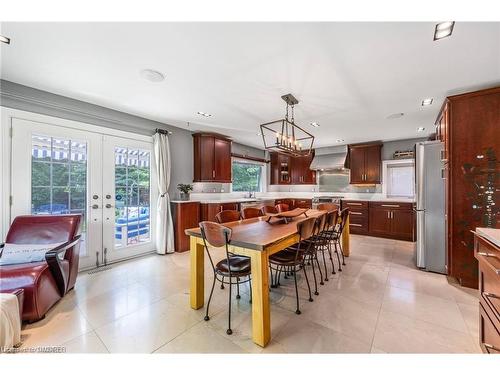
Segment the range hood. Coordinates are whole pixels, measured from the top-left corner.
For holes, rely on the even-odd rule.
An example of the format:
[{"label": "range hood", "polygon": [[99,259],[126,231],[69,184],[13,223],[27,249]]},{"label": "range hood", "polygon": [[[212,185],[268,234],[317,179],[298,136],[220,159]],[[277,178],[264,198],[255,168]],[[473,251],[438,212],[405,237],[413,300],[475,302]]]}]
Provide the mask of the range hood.
[{"label": "range hood", "polygon": [[343,151],[345,152],[327,154],[321,155],[315,155],[310,166],[310,170],[340,170],[344,168],[345,161],[347,156],[347,151]]}]

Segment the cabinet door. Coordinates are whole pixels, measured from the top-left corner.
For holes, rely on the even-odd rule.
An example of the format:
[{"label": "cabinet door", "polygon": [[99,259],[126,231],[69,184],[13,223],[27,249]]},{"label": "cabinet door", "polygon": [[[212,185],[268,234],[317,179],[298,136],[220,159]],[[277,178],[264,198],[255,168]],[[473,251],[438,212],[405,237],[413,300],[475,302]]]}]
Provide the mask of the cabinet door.
[{"label": "cabinet door", "polygon": [[291,157],[287,155],[282,154],[278,154],[279,168],[279,184],[290,184],[291,182]]},{"label": "cabinet door", "polygon": [[214,137],[201,136],[199,139],[199,154],[195,162],[199,163],[199,175],[201,181],[212,181],[214,178]]},{"label": "cabinet door", "polygon": [[314,156],[312,153],[310,156],[304,157],[304,183],[307,184],[316,184],[316,175],[315,171],[311,170],[310,167],[311,164]]},{"label": "cabinet door", "polygon": [[379,184],[381,181],[381,147],[378,145],[365,148],[365,170],[364,183],[370,183]]},{"label": "cabinet door", "polygon": [[[231,142],[229,141],[215,138],[214,141],[214,180],[220,182],[231,182],[232,171],[231,164]],[[204,156],[202,153],[202,159]]]},{"label": "cabinet door", "polygon": [[392,210],[391,218],[391,233],[394,239],[410,240],[409,241],[413,240],[414,228],[414,218],[413,211],[407,210]]},{"label": "cabinet door", "polygon": [[294,184],[303,184],[304,182],[304,157],[293,157],[295,158],[291,158],[291,183]]},{"label": "cabinet door", "polygon": [[279,158],[278,153],[274,152],[270,154],[270,185],[275,185],[279,184],[280,177]]},{"label": "cabinet door", "polygon": [[374,235],[391,236],[391,210],[383,208],[377,208],[369,207],[369,232]]},{"label": "cabinet door", "polygon": [[365,163],[365,148],[361,147],[350,148],[349,154],[350,152],[350,184],[359,184],[364,183]]}]

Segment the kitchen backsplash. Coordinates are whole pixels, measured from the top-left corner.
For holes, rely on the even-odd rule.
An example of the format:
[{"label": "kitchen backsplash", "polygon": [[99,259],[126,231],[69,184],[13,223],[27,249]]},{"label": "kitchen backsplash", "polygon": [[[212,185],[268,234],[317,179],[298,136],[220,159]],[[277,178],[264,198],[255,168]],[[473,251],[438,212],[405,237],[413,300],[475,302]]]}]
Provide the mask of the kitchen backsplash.
[{"label": "kitchen backsplash", "polygon": [[320,172],[317,178],[319,183],[319,192],[332,192],[355,193],[382,193],[382,185],[378,184],[374,186],[357,186],[349,184],[350,177],[349,175],[349,171],[345,170],[344,171],[338,170],[340,171],[330,171]]}]

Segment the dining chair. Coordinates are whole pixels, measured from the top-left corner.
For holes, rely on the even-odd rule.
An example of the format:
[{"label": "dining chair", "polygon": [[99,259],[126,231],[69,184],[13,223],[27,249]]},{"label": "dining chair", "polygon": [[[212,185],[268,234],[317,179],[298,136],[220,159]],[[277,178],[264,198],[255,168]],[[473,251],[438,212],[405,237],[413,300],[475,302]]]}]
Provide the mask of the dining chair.
[{"label": "dining chair", "polygon": [[299,235],[299,240],[297,244],[269,256],[269,264],[271,271],[271,276],[274,269],[276,277],[275,283],[278,283],[282,271],[293,274],[296,294],[296,314],[301,314],[299,303],[299,299],[297,281],[297,273],[302,269],[304,273],[308,288],[309,294],[309,302],[313,301],[312,295],[304,260],[311,248],[311,242],[305,241],[313,236],[316,220],[315,218],[308,218],[297,223],[297,231]]},{"label": "dining chair", "polygon": [[318,210],[327,211],[327,212],[338,211],[339,207],[339,205],[334,203],[319,203],[317,207]]},{"label": "dining chair", "polygon": [[244,208],[241,212],[241,217],[244,219],[254,218],[257,217],[264,216],[264,214],[262,211],[262,209],[254,207],[246,207],[248,208]]},{"label": "dining chair", "polygon": [[289,211],[289,205],[284,203],[280,203],[280,204],[275,205],[275,207],[278,213]]},{"label": "dining chair", "polygon": [[[210,319],[209,314],[209,308],[213,293],[216,281],[219,281],[224,284],[229,284],[228,326],[226,333],[232,335],[231,322],[231,305],[232,287],[235,283],[238,288],[237,299],[239,296],[239,285],[248,282],[250,290],[250,304],[252,295],[251,282],[251,263],[249,258],[230,253],[228,248],[231,238],[232,230],[229,228],[214,222],[202,221],[200,225],[201,232],[205,248],[214,272],[214,277],[205,315],[204,320],[207,321]],[[226,257],[215,264],[212,258],[208,245],[216,248],[225,247]]]},{"label": "dining chair", "polygon": [[[327,252],[332,266],[332,274],[336,274],[333,260],[332,255],[332,244],[334,232],[333,230],[335,225],[338,221],[338,211],[334,210],[327,213],[325,222],[323,227],[318,236],[316,243],[316,251],[322,253],[323,263],[325,274],[325,281],[328,281],[328,275],[327,264],[325,256],[325,252]],[[339,271],[341,271],[341,267],[339,263]],[[338,258],[338,252],[337,255]]]},{"label": "dining chair", "polygon": [[219,212],[226,210],[234,210],[238,211],[239,209],[239,203],[222,203],[219,207]]},{"label": "dining chair", "polygon": [[[340,212],[338,221],[334,228],[334,232],[332,238],[335,250],[334,250],[337,255],[338,260],[339,264],[339,271],[343,271],[341,265],[346,265],[343,251],[341,241],[342,236],[344,229],[345,231],[345,226],[349,217],[349,208],[345,208]],[[340,255],[342,258],[342,263],[340,263],[339,252],[340,248]]]},{"label": "dining chair", "polygon": [[264,206],[262,209],[263,213],[266,214],[274,214],[278,213],[278,211],[275,206]]},{"label": "dining chair", "polygon": [[321,268],[319,262],[318,255],[318,251],[319,245],[322,240],[320,234],[324,229],[326,221],[326,214],[323,214],[315,218],[315,226],[313,231],[313,235],[306,241],[311,243],[311,247],[307,257],[307,265],[312,265],[313,276],[315,287],[314,295],[319,295],[317,284],[317,281],[315,269],[315,261],[318,268],[320,279],[320,285],[324,285],[323,277]]},{"label": "dining chair", "polygon": [[221,224],[234,221],[240,220],[240,212],[236,210],[224,210],[216,214],[215,218],[216,218],[217,223]]}]

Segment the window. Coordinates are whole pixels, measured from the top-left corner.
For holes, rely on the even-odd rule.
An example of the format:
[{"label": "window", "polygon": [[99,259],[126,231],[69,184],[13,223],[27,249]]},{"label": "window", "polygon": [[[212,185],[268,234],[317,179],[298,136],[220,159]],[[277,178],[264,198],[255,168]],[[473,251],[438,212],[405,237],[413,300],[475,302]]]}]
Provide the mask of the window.
[{"label": "window", "polygon": [[232,167],[232,175],[233,181],[232,186],[232,190],[236,192],[258,192],[262,191],[262,177],[263,165],[261,164],[248,162],[240,160],[233,160]]},{"label": "window", "polygon": [[395,164],[387,164],[386,181],[387,196],[392,197],[413,197],[415,193],[415,172],[413,163],[397,163]]}]

